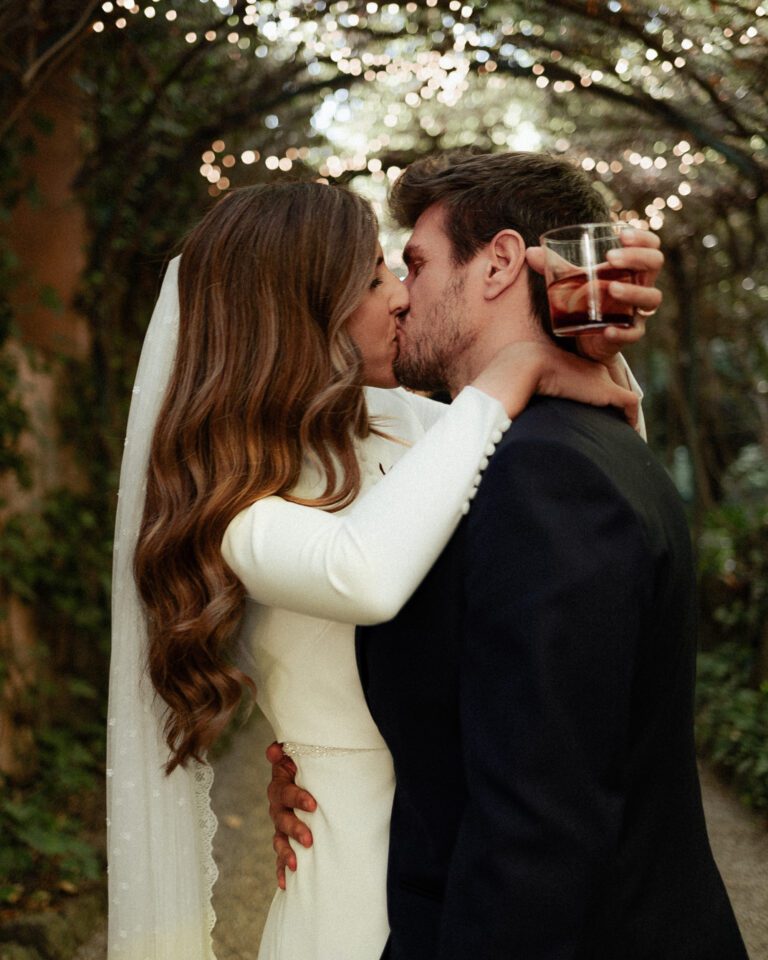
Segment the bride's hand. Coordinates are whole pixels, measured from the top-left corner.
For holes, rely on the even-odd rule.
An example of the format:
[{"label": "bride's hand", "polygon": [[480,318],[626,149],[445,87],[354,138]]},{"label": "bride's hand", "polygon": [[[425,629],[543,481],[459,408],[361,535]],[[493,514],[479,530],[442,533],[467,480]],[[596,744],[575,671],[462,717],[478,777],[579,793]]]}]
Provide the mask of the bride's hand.
[{"label": "bride's hand", "polygon": [[634,428],[638,419],[639,399],[636,394],[615,383],[604,364],[573,355],[546,341],[519,341],[502,348],[471,385],[499,400],[512,420],[524,410],[533,394],[539,394],[569,399],[596,406],[615,406],[623,410],[628,421]]}]

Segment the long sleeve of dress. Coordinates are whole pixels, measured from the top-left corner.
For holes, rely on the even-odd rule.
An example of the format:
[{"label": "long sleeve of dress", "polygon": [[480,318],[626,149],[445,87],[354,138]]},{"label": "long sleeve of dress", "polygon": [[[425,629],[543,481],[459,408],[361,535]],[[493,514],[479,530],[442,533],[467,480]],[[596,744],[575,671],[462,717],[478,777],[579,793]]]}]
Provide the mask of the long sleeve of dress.
[{"label": "long sleeve of dress", "polygon": [[411,596],[455,530],[479,480],[479,474],[510,421],[500,403],[475,388],[466,387],[426,433],[373,488],[340,515],[270,497],[259,500],[234,517],[221,543],[224,559],[244,585],[249,596],[261,603],[316,617],[358,624],[371,624],[391,619]]}]

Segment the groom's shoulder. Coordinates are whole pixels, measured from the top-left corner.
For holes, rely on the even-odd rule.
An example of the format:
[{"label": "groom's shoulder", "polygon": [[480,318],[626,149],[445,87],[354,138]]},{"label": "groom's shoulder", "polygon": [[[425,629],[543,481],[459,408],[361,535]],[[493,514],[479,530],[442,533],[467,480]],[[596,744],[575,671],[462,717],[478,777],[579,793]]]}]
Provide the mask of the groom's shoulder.
[{"label": "groom's shoulder", "polygon": [[641,511],[653,509],[652,504],[666,504],[665,509],[681,512],[681,502],[667,471],[645,442],[615,408],[594,407],[568,400],[535,396],[529,406],[512,424],[497,447],[488,469],[490,475],[497,473],[500,483],[514,479],[529,483],[534,491],[542,484],[552,489],[571,489],[575,477],[579,481],[574,489],[582,491],[588,482],[621,496]]},{"label": "groom's shoulder", "polygon": [[534,396],[527,407],[514,421],[506,433],[501,447],[535,440],[544,444],[563,444],[567,446],[589,446],[593,444],[603,445],[608,440],[642,448],[646,445],[628,423],[620,411],[612,407],[596,407],[565,399]]},{"label": "groom's shoulder", "polygon": [[558,475],[565,484],[566,478],[587,469],[590,475],[602,477],[608,484],[623,487],[634,484],[640,475],[663,481],[664,471],[645,442],[628,423],[621,412],[613,408],[595,407],[564,399],[535,396],[529,406],[513,422],[499,443],[489,465],[492,472],[499,470],[519,476],[546,476],[548,482],[557,483]]}]

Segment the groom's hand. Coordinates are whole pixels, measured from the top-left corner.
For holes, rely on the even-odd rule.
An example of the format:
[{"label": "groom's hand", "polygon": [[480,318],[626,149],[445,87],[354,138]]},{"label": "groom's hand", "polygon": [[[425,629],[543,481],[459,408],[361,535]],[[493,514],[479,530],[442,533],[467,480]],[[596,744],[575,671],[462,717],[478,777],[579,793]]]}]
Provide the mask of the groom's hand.
[{"label": "groom's hand", "polygon": [[273,837],[273,848],[276,854],[276,866],[278,885],[283,891],[286,886],[285,875],[286,867],[295,873],[297,866],[295,854],[288,840],[292,838],[308,849],[313,841],[311,831],[294,813],[295,808],[309,813],[317,809],[317,804],[313,796],[295,784],[296,768],[291,758],[285,755],[279,743],[274,742],[266,749],[266,758],[272,766],[272,778],[267,790],[270,817],[275,827],[275,833]]}]

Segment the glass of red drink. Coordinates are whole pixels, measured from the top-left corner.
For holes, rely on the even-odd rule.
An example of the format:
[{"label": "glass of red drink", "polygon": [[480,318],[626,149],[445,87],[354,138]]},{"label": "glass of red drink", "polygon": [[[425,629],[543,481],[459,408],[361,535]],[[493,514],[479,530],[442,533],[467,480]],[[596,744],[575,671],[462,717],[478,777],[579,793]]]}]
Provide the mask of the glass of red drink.
[{"label": "glass of red drink", "polygon": [[612,281],[631,283],[637,282],[636,270],[610,265],[607,259],[607,250],[621,248],[620,232],[627,225],[620,223],[589,223],[562,227],[544,233],[540,239],[545,252],[545,275],[553,333],[559,337],[600,330],[608,326],[631,327],[634,323],[634,312],[632,307],[613,298],[608,289]]}]

